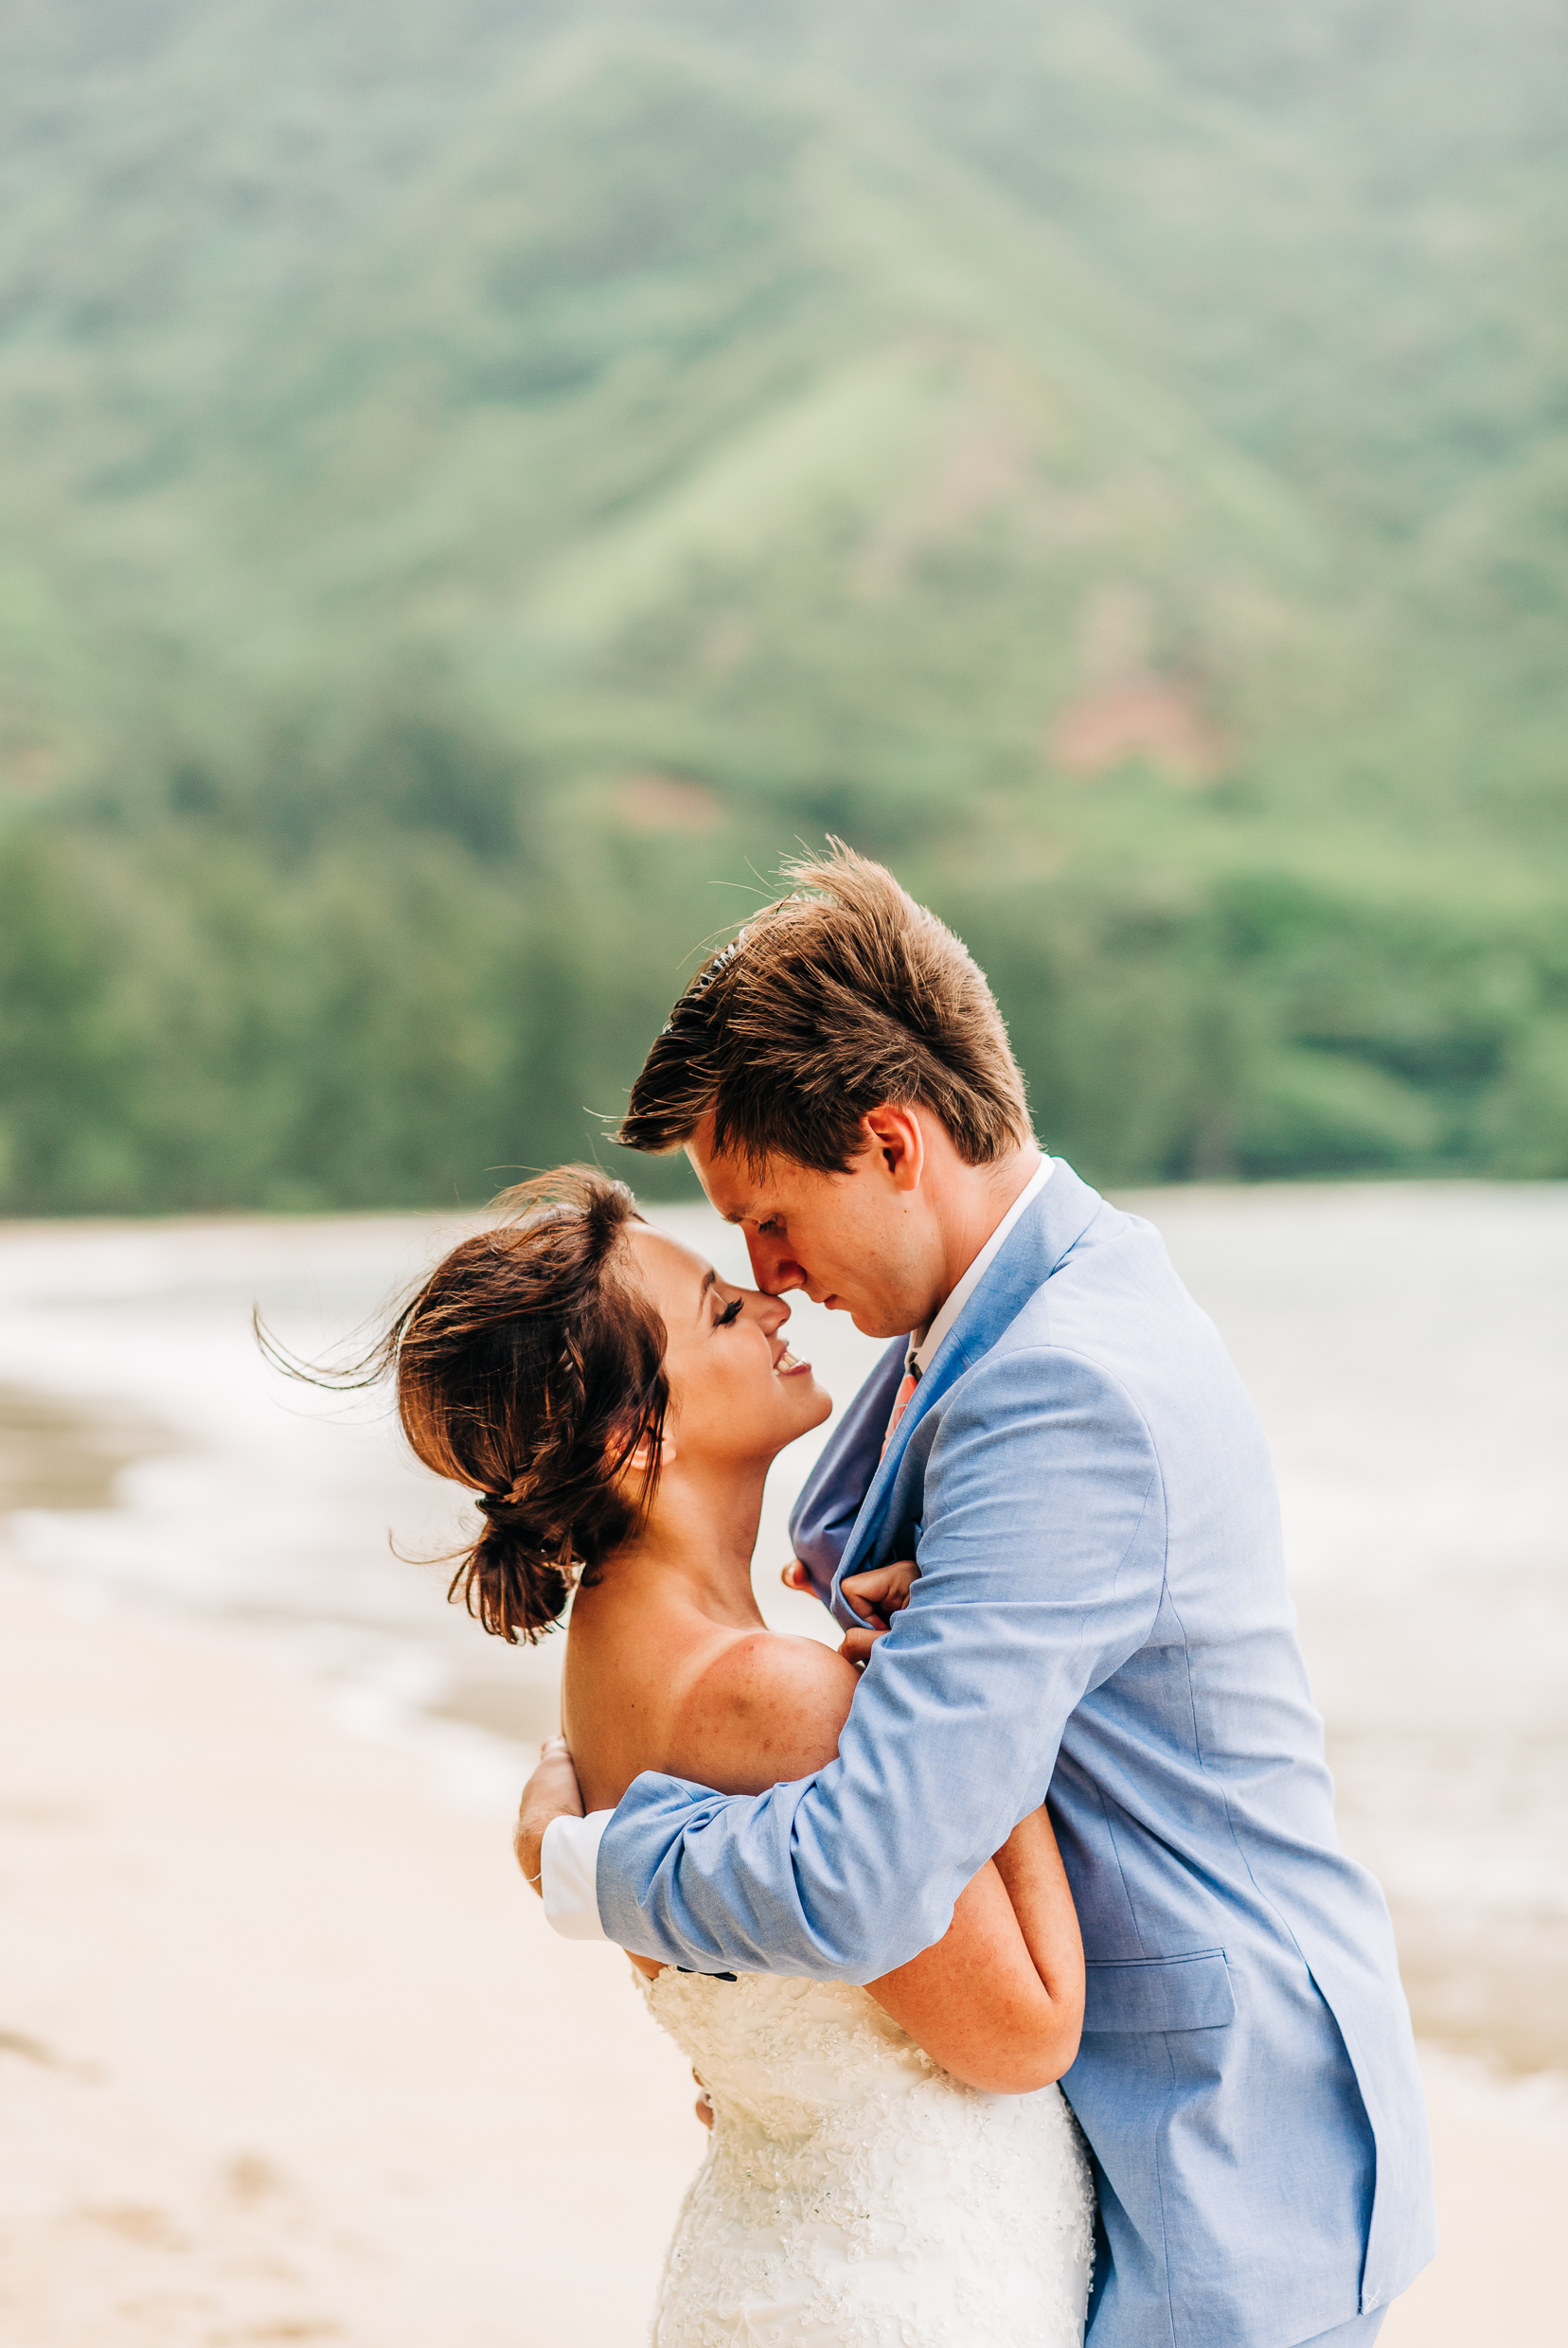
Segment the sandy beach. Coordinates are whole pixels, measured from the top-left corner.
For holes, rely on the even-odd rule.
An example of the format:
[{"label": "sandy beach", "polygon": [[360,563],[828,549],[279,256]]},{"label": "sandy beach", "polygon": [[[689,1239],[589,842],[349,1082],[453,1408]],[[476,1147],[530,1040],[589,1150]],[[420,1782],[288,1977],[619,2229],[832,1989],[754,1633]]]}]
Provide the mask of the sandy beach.
[{"label": "sandy beach", "polygon": [[[285,1649],[207,1627],[71,1606],[30,1575],[0,1573],[0,1863],[10,1917],[0,2016],[0,2334],[11,2348],[212,2348],[222,2343],[323,2340],[356,2348],[629,2348],[642,2339],[663,2245],[703,2144],[680,2058],[646,2019],[617,1955],[556,1942],[513,1871],[503,1821],[454,1807],[419,1747],[352,1735],[332,1721],[321,1688]],[[1392,2348],[1544,2348],[1561,2317],[1553,2243],[1568,2186],[1568,2121],[1546,2093],[1491,2085],[1450,2057],[1434,2056],[1429,2074],[1444,2197],[1445,2246],[1438,2264],[1389,2318]]]},{"label": "sandy beach", "polygon": [[0,1576],[0,1863],[8,1918],[0,2008],[0,2336],[10,2348],[186,2348],[187,2344],[323,2340],[353,2348],[622,2348],[642,2339],[663,2248],[703,2143],[681,2058],[647,2020],[619,1954],[557,1942],[512,1865],[504,1823],[454,1809],[420,1753],[342,1734],[293,1660],[241,1638],[116,1613],[83,1618],[26,1579]]}]

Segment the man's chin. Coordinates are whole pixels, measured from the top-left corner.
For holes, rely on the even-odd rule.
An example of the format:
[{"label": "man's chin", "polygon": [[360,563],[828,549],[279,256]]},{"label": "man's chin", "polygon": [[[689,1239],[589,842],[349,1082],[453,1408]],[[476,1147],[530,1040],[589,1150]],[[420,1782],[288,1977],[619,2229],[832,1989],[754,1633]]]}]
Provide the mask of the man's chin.
[{"label": "man's chin", "polygon": [[857,1307],[844,1304],[838,1307],[848,1313],[853,1325],[859,1332],[875,1341],[882,1342],[908,1334],[906,1325],[900,1322],[889,1322],[884,1315],[876,1313],[868,1307]]},{"label": "man's chin", "polygon": [[835,1292],[815,1300],[827,1311],[847,1314],[858,1332],[879,1341],[907,1334],[907,1324],[888,1321],[885,1312],[869,1302],[856,1303]]}]

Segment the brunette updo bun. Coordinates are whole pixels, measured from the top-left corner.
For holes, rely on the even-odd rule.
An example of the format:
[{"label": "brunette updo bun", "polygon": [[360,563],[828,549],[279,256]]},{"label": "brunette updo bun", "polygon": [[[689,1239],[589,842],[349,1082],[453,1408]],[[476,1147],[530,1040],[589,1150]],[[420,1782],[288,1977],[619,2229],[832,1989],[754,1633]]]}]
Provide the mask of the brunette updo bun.
[{"label": "brunette updo bun", "polygon": [[485,1528],[458,1566],[448,1591],[495,1636],[532,1643],[559,1619],[577,1577],[591,1582],[601,1560],[633,1532],[639,1512],[616,1483],[642,1437],[650,1436],[651,1463],[638,1503],[645,1509],[656,1477],[659,1441],[668,1402],[663,1321],[629,1274],[627,1227],[640,1218],[629,1189],[592,1168],[571,1165],[515,1187],[494,1201],[507,1219],[453,1249],[398,1316],[377,1351],[381,1367],[394,1372],[401,1424],[424,1465],[477,1491]]}]

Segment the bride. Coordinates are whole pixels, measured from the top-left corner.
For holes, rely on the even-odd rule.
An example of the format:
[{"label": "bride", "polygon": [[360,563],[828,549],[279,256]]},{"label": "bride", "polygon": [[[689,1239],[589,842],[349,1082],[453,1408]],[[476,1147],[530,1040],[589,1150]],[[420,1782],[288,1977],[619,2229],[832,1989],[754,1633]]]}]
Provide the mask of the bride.
[{"label": "bride", "polygon": [[[828,1417],[831,1401],[783,1341],[784,1303],[731,1286],[697,1256],[643,1222],[625,1188],[591,1169],[567,1169],[504,1195],[505,1221],[456,1246],[397,1318],[377,1359],[395,1373],[401,1425],[424,1464],[477,1491],[486,1527],[452,1583],[490,1632],[532,1641],[570,1609],[561,1723],[589,1807],[611,1808],[643,1770],[743,1794],[811,1774],[832,1758],[859,1681],[855,1666],[822,1644],[768,1631],[752,1594],[750,1569],[767,1468],[783,1447]],[[1083,2338],[1094,2215],[1087,2155],[1056,2081],[1076,2056],[1084,1976],[1078,1925],[1046,1811],[1027,1817],[960,1897],[944,1940],[866,1986],[749,1975],[697,1976],[631,1954],[650,2012],[695,2066],[713,2134],[671,2242],[653,2322],[653,2348],[718,2348],[736,2342],[837,2348],[1077,2348]]]}]

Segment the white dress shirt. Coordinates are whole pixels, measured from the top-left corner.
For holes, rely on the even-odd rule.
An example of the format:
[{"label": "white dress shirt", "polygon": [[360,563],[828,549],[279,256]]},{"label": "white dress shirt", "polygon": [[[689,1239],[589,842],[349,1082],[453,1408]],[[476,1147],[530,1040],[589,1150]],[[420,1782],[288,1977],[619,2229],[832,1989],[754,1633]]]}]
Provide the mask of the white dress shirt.
[{"label": "white dress shirt", "polygon": [[[599,1919],[597,1892],[597,1867],[599,1845],[614,1811],[606,1808],[579,1818],[557,1817],[547,1827],[541,1846],[542,1887],[546,1919],[558,1933],[574,1940],[599,1941],[607,1939]],[[1054,1161],[1043,1155],[1039,1167],[961,1276],[926,1329],[913,1333],[906,1363],[922,1377],[1015,1225],[1050,1179]]]},{"label": "white dress shirt", "polygon": [[1043,1155],[1039,1166],[996,1228],[967,1268],[927,1328],[913,1334],[908,1364],[923,1376],[995,1257],[1025,1210],[1043,1189],[1053,1171],[1053,1159]]}]

